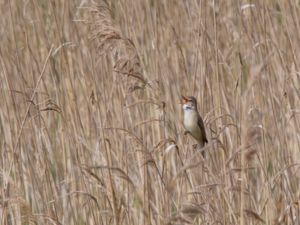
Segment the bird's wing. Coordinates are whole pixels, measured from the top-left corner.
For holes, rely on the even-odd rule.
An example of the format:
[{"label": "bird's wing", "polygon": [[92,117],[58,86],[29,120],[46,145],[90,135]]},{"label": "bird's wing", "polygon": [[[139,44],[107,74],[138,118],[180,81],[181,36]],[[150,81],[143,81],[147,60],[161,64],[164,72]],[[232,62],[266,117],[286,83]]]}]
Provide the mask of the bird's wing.
[{"label": "bird's wing", "polygon": [[198,113],[198,125],[200,128],[203,140],[204,143],[207,143],[208,141],[206,135],[204,124],[204,123],[200,115]]}]

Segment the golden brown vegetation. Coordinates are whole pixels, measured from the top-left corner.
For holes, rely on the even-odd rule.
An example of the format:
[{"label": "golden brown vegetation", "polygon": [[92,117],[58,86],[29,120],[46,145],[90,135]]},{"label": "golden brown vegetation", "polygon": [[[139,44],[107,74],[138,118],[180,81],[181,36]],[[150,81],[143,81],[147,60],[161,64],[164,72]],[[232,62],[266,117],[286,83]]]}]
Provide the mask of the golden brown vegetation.
[{"label": "golden brown vegetation", "polygon": [[[300,154],[300,72],[300,6],[298,1],[290,0],[241,1],[234,0],[218,1],[120,0],[91,2],[82,0],[43,1],[1,0],[0,5],[1,12],[0,47],[0,99],[1,199],[0,214],[1,224],[21,225],[30,224],[113,224],[117,225],[164,224],[300,224],[299,202]],[[180,94],[193,95],[197,98],[200,112],[204,119],[209,141],[207,157],[204,161],[200,154],[192,148],[194,141],[183,133],[181,108],[179,104]]]}]

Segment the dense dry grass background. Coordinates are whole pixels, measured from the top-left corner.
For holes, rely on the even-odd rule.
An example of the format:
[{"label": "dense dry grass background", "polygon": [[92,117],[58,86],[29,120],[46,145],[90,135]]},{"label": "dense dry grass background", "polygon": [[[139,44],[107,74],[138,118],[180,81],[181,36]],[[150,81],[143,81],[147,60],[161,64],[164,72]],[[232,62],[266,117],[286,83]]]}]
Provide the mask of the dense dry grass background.
[{"label": "dense dry grass background", "polygon": [[[84,0],[43,1],[33,0],[1,0],[0,5],[1,14],[0,27],[0,97],[1,201],[0,212],[1,224],[23,225],[28,224],[124,224],[128,225],[155,224],[300,224],[299,198],[300,158],[300,72],[300,8],[299,1],[287,0],[244,1],[240,0],[217,1],[119,0],[92,3]],[[203,117],[209,138],[208,156],[204,161],[199,153],[192,148],[194,141],[183,133],[181,106],[179,104],[181,94],[194,95],[198,100],[200,113]]]}]

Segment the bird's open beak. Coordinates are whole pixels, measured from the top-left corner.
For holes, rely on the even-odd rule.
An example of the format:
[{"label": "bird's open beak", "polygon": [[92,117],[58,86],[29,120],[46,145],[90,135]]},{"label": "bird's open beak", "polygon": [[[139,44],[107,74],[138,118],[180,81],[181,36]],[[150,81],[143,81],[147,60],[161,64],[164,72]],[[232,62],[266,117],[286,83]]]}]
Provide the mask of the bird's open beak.
[{"label": "bird's open beak", "polygon": [[182,95],[181,96],[181,103],[179,104],[186,104],[184,103],[188,102],[188,98]]}]

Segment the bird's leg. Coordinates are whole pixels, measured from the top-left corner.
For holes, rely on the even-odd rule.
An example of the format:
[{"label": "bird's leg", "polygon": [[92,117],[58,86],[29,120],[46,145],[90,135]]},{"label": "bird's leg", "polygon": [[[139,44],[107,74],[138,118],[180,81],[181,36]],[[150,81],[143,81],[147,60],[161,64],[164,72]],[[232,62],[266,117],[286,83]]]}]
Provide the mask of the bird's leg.
[{"label": "bird's leg", "polygon": [[201,144],[194,144],[192,146],[194,151],[195,150],[200,150],[200,151],[202,155],[204,159],[205,157],[205,152],[200,145]]},{"label": "bird's leg", "polygon": [[197,150],[199,148],[199,144],[193,144],[192,146],[194,150]]},{"label": "bird's leg", "polygon": [[184,131],[184,135],[190,134],[191,136],[191,132],[186,130]]}]

